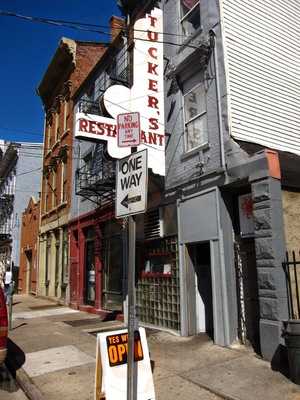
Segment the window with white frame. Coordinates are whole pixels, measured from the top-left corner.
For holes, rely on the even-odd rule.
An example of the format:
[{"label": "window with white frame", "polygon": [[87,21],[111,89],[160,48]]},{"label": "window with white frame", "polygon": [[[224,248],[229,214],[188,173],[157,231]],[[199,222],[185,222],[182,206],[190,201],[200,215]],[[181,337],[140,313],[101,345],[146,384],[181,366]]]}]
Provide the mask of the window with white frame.
[{"label": "window with white frame", "polygon": [[180,0],[181,12],[181,22],[183,33],[184,35],[189,36],[195,32],[199,27],[200,29],[200,1],[198,0]]},{"label": "window with white frame", "polygon": [[49,210],[49,177],[46,177],[44,180],[45,195],[44,202],[44,212],[48,212]]},{"label": "window with white frame", "polygon": [[204,85],[202,83],[195,86],[188,92],[184,96],[184,106],[185,128],[185,151],[187,152],[204,145],[208,143],[207,111],[206,110],[206,93]]},{"label": "window with white frame", "polygon": [[55,142],[58,141],[59,137],[60,137],[60,125],[59,123],[60,115],[58,111],[55,114]]},{"label": "window with white frame", "polygon": [[62,243],[62,284],[66,285],[68,282],[68,230],[65,226],[65,228],[63,228]]},{"label": "window with white frame", "polygon": [[52,173],[52,182],[51,186],[52,196],[52,205],[51,203],[52,208],[55,208],[57,204],[57,189],[56,185],[57,175],[55,170],[53,170]]},{"label": "window with white frame", "polygon": [[69,112],[69,101],[66,99],[65,98],[63,105],[63,135],[67,130],[68,126]]},{"label": "window with white frame", "polygon": [[61,203],[63,203],[67,201],[67,179],[66,162],[64,159],[61,164]]}]

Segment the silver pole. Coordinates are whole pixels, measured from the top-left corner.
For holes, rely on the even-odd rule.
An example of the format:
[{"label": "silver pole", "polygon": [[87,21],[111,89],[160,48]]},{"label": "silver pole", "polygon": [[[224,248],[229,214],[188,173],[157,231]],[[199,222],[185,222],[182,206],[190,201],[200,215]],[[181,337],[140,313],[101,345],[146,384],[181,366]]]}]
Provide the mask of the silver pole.
[{"label": "silver pole", "polygon": [[127,400],[137,400],[137,364],[134,360],[134,333],[138,326],[136,316],[136,303],[135,280],[135,263],[136,241],[136,223],[133,216],[129,216],[128,220],[129,234],[129,240],[128,275],[128,346],[127,369]]}]

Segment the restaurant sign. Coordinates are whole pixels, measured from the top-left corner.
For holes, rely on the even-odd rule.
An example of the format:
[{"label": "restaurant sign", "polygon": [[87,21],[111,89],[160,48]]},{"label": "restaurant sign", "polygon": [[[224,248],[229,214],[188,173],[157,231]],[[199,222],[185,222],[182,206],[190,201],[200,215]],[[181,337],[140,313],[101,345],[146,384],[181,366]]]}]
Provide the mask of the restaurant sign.
[{"label": "restaurant sign", "polygon": [[130,89],[121,85],[114,85],[109,87],[104,94],[103,98],[105,107],[111,118],[104,117],[92,114],[76,113],[75,138],[96,141],[106,141],[109,154],[113,157],[120,159],[130,154],[130,148],[118,147],[117,130],[117,115],[131,112],[139,112],[141,129],[139,150],[148,149],[148,164],[155,174],[165,175],[165,134],[164,127],[163,56],[163,21],[162,10],[154,8],[151,13],[136,21],[134,25],[133,85]]}]

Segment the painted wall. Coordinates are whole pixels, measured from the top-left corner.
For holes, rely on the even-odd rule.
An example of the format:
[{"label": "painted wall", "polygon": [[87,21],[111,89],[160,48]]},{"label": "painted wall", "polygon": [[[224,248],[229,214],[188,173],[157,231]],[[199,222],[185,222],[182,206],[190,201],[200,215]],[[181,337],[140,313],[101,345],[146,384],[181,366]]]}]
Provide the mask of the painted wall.
[{"label": "painted wall", "polygon": [[[220,123],[223,129],[224,142],[229,140],[227,125],[227,102],[221,34],[219,22],[219,11],[215,2],[201,1],[200,8],[202,31],[198,31],[192,38],[183,37],[180,25],[179,0],[174,7],[174,2],[165,2],[164,7],[164,30],[175,35],[172,39],[177,45],[165,44],[164,48],[165,56],[168,60],[166,68],[165,95],[166,132],[168,136],[166,140],[166,175],[165,184],[168,189],[201,177],[204,174],[217,169],[221,166],[221,149],[219,133]],[[201,81],[204,85],[206,90],[206,101],[209,143],[207,147],[186,153],[184,147],[184,124],[183,93]],[[218,118],[217,96],[213,54],[208,55],[209,62],[205,64],[205,56],[199,52],[199,43],[205,43],[209,45],[209,33],[212,29],[214,33],[216,42],[218,66],[218,75],[222,113],[222,119],[221,124]],[[176,83],[172,78],[175,74],[180,87],[176,87]]]},{"label": "painted wall", "polygon": [[287,250],[292,251],[296,251],[299,255],[300,247],[300,192],[293,192],[286,189],[282,191],[283,213],[284,221],[285,237]]},{"label": "painted wall", "polygon": [[42,144],[36,144],[36,148],[29,150],[21,146],[18,151],[19,155],[18,161],[16,167],[16,180],[14,206],[14,220],[12,232],[13,243],[12,250],[12,260],[15,266],[19,266],[20,233],[22,218],[22,214],[28,204],[30,197],[33,196],[38,200],[41,187],[42,149]]},{"label": "painted wall", "polygon": [[225,44],[226,65],[230,97],[230,130],[233,137],[245,141],[254,142],[269,147],[300,154],[300,98],[299,67],[300,57],[299,27],[300,21],[299,4],[294,1],[289,1],[253,0],[249,1],[237,0],[221,0],[222,20]]},{"label": "painted wall", "polygon": [[20,261],[18,281],[18,292],[23,293],[36,293],[37,287],[37,281],[38,261],[37,257],[38,247],[38,239],[40,215],[40,203],[31,198],[26,209],[22,214],[21,227],[20,252]]}]

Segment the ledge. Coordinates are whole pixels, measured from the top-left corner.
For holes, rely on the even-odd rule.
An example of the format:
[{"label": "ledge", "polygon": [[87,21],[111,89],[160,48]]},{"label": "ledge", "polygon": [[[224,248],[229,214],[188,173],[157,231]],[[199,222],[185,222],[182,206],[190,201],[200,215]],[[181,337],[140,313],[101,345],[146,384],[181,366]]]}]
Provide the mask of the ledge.
[{"label": "ledge", "polygon": [[208,150],[210,147],[209,143],[205,143],[205,144],[199,146],[189,151],[182,154],[180,158],[181,161],[184,161],[189,158],[194,157],[194,156],[199,154],[200,151]]},{"label": "ledge", "polygon": [[70,131],[69,127],[68,129],[66,129],[60,137],[60,140],[62,140],[66,137],[67,137],[70,132]]},{"label": "ledge", "polygon": [[54,144],[51,149],[51,151],[53,151],[58,147],[60,143],[60,139],[58,139]]}]

